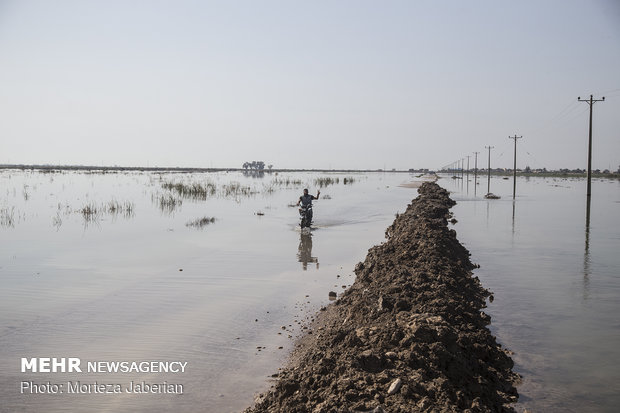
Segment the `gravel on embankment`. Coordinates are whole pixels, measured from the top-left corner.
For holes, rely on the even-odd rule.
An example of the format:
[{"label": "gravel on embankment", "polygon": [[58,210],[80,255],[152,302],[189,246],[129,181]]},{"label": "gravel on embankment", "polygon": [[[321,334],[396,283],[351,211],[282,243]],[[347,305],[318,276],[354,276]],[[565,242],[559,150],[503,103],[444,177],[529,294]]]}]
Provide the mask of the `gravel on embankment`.
[{"label": "gravel on embankment", "polygon": [[512,371],[513,361],[489,330],[490,317],[481,311],[490,293],[471,272],[476,267],[469,259],[469,252],[458,242],[455,231],[448,228],[449,208],[455,204],[446,190],[433,183],[425,183],[418,189],[419,195],[386,231],[386,241],[370,249],[365,260],[356,266],[356,281],[338,300],[320,311],[309,331],[299,342],[288,365],[279,372],[277,380],[269,391],[257,398],[253,407],[246,409],[247,413],[270,412],[484,412],[513,412],[511,405],[519,397],[514,386],[520,377]]}]

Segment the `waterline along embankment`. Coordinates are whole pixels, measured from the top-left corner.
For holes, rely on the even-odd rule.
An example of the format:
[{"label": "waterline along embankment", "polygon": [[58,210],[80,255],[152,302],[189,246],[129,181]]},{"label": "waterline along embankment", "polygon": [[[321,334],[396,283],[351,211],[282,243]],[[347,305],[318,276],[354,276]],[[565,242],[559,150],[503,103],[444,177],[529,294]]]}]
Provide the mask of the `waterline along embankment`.
[{"label": "waterline along embankment", "polygon": [[301,338],[287,365],[280,370],[271,389],[257,397],[255,404],[247,412],[441,412],[512,412],[510,404],[518,400],[515,385],[519,377],[512,371],[513,361],[489,330],[490,317],[482,311],[490,294],[472,273],[475,266],[469,259],[470,253],[457,240],[455,231],[448,228],[449,210],[455,203],[446,190],[433,183],[425,183],[419,189],[419,195],[386,231],[386,241],[370,249],[364,261],[356,266],[356,281],[339,299],[321,310],[305,336]]}]

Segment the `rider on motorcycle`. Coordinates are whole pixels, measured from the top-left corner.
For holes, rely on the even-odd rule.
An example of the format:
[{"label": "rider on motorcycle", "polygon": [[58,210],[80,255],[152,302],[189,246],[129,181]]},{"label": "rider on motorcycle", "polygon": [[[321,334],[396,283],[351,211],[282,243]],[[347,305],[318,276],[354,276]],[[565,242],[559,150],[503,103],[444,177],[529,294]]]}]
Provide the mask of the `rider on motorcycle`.
[{"label": "rider on motorcycle", "polygon": [[[307,208],[308,206],[312,207],[312,200],[318,200],[320,195],[320,190],[317,191],[317,193],[316,197],[312,195],[309,194],[308,189],[304,189],[303,194],[299,199],[296,205],[298,206],[301,204],[302,208]],[[308,212],[309,216],[309,222],[313,221],[312,220],[312,210],[311,208]]]}]

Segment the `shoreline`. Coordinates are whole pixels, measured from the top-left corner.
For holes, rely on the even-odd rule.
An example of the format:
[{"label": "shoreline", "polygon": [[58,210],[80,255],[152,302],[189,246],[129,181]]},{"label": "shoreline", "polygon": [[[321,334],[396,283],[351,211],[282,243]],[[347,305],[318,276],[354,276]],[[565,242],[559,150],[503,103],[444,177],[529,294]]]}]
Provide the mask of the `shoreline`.
[{"label": "shoreline", "polygon": [[433,172],[426,169],[418,169],[400,170],[392,169],[388,170],[378,169],[313,169],[282,168],[262,169],[248,169],[231,167],[227,168],[185,167],[175,167],[111,166],[75,165],[8,164],[0,164],[0,170],[37,170],[46,172],[67,171],[84,171],[93,172],[97,171],[106,172],[161,172],[182,173],[195,172],[199,173],[220,172],[244,172],[250,175],[258,175],[285,172],[304,172],[349,173],[387,172],[394,173],[426,173]]},{"label": "shoreline", "polygon": [[481,311],[493,297],[471,272],[476,267],[469,259],[469,252],[456,240],[456,231],[448,229],[449,208],[455,204],[446,191],[434,183],[424,183],[419,190],[420,194],[386,231],[387,241],[370,249],[364,261],[356,266],[356,282],[329,306],[321,308],[306,334],[299,340],[286,366],[276,375],[277,379],[269,391],[258,396],[246,413],[271,412],[347,412],[448,411],[515,412],[511,405],[517,401],[518,395],[515,386],[520,377],[512,371],[513,361],[489,331],[490,317]]},{"label": "shoreline", "polygon": [[[435,175],[444,178],[460,179],[466,176],[474,176],[474,172],[464,173],[439,170],[437,171],[423,168],[403,170],[391,169],[314,169],[278,168],[258,170],[254,169],[235,168],[177,167],[112,166],[74,165],[51,165],[29,164],[0,164],[0,170],[37,171],[44,173],[58,173],[72,171],[95,173],[149,172],[162,173],[206,173],[229,172],[240,172],[255,177],[261,177],[267,174],[297,172],[332,173],[391,173]],[[518,170],[517,177],[534,178],[586,178],[588,174],[584,173],[554,171],[542,172],[526,172]],[[592,178],[603,179],[620,179],[620,172],[600,173],[592,172]],[[509,178],[513,176],[512,170],[492,170],[491,175],[497,177]],[[488,174],[484,169],[479,169],[477,175],[480,180]]]}]

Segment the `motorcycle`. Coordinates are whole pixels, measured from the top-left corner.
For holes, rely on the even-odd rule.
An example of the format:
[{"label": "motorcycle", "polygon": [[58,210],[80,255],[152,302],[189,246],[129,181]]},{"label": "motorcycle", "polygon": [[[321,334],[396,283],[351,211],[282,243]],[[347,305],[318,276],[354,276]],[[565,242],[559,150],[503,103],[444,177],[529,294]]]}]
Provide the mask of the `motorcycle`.
[{"label": "motorcycle", "polygon": [[300,225],[301,229],[308,228],[310,228],[312,221],[313,214],[312,211],[312,205],[308,205],[304,206],[302,205],[299,209],[300,216],[301,222],[300,220]]}]

